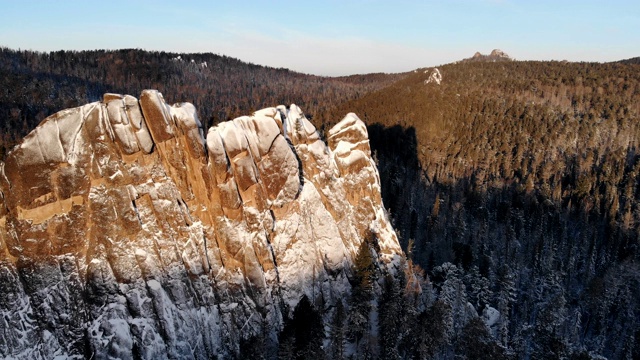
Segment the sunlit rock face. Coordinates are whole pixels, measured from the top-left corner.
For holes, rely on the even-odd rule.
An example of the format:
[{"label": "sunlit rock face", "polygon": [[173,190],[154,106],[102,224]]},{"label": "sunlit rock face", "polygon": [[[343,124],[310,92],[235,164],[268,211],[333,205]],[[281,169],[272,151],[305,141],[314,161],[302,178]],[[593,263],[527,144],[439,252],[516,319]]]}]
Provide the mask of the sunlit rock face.
[{"label": "sunlit rock face", "polygon": [[0,166],[0,357],[23,359],[49,359],[58,356],[76,358],[225,358],[237,353],[240,339],[259,333],[264,320],[270,324],[273,339],[284,318],[304,294],[327,307],[351,291],[347,276],[360,242],[372,231],[379,240],[381,263],[391,266],[402,251],[383,210],[378,172],[372,160],[366,126],[352,113],[329,131],[327,146],[297,106],[270,108],[220,124],[204,132],[193,105],[184,103],[168,106],[159,92],[147,90],[138,98],[107,93],[102,101],[60,112],[46,119],[17,146]]}]

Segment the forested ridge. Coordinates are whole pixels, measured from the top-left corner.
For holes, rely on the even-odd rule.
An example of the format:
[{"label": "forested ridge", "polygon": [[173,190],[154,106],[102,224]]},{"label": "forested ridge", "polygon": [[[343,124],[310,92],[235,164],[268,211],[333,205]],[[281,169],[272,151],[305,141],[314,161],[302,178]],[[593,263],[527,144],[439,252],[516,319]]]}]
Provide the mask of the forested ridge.
[{"label": "forested ridge", "polygon": [[319,77],[254,65],[216,54],[176,54],[135,50],[41,53],[0,49],[0,118],[2,122],[2,149],[8,149],[45,117],[61,109],[99,100],[106,91],[138,95],[145,87],[161,90],[169,102],[192,101],[206,126],[264,107],[294,102],[302,107],[319,129],[327,128],[351,111],[367,122],[371,144],[380,171],[383,197],[407,255],[401,271],[391,275],[376,266],[376,234],[363,243],[351,275],[353,294],[331,308],[318,299],[302,299],[279,336],[277,350],[263,334],[255,334],[242,344],[240,358],[269,358],[500,359],[623,359],[640,358],[640,270],[638,266],[640,172],[640,66],[635,58],[613,63],[526,62],[516,61],[455,63],[439,67],[443,83],[428,82],[433,68],[419,69],[409,74],[372,74],[338,78]]},{"label": "forested ridge", "polygon": [[[453,334],[449,344],[464,335],[463,327],[471,325],[464,304],[471,303],[477,313],[487,319],[497,310],[500,314],[491,327],[494,340],[506,354],[518,358],[553,359],[570,357],[583,358],[602,356],[613,359],[640,358],[640,295],[638,257],[640,143],[640,66],[630,63],[506,62],[455,63],[439,67],[443,79],[441,85],[427,81],[433,69],[422,69],[387,88],[342,105],[337,111],[355,111],[368,123],[371,141],[381,173],[383,198],[402,237],[403,245],[430,277],[436,298],[445,302],[453,313]],[[452,294],[448,285],[458,283]]]},{"label": "forested ridge", "polygon": [[231,57],[209,53],[184,54],[133,49],[113,50],[39,52],[26,50],[16,50],[0,47],[0,133],[0,158],[41,121],[48,116],[63,109],[101,100],[104,93],[110,92],[139,96],[143,89],[158,89],[169,103],[186,101],[193,103],[198,110],[200,119],[207,127],[265,107],[295,103],[311,115],[325,108],[330,108],[346,100],[354,99],[402,78],[407,74],[368,74],[337,77],[326,77],[303,74],[282,68],[273,68],[247,63]]}]

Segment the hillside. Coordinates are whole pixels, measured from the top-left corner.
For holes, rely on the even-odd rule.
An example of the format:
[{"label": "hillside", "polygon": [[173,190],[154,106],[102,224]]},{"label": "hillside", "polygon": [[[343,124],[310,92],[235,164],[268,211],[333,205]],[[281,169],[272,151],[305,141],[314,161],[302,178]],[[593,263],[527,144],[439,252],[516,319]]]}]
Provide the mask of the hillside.
[{"label": "hillside", "polygon": [[113,92],[128,94],[138,94],[145,89],[156,89],[167,95],[169,103],[187,101],[193,103],[198,109],[200,117],[206,127],[275,104],[299,104],[311,118],[321,108],[329,108],[346,100],[354,99],[403,78],[406,74],[369,74],[330,78],[299,73],[285,69],[277,69],[243,62],[237,59],[211,53],[195,54],[185,54],[143,51],[139,49],[82,51],[61,51],[46,53],[0,48],[0,134],[0,158],[24,136],[46,117],[60,110],[100,100],[104,93]]},{"label": "hillside", "polygon": [[371,142],[381,174],[384,204],[389,207],[403,245],[430,275],[436,289],[443,289],[454,280],[465,283],[448,300],[455,312],[455,304],[471,302],[479,313],[496,310],[501,314],[492,329],[502,345],[520,357],[551,358],[590,353],[613,358],[638,357],[640,287],[638,276],[640,169],[640,65],[612,63],[521,62],[471,62],[440,66],[441,84],[429,80],[435,69],[422,69],[389,87],[340,106],[337,112],[354,111],[368,124]]},{"label": "hillside", "polygon": [[619,61],[619,63],[628,64],[640,64],[640,57],[633,57],[635,58],[631,58]]}]

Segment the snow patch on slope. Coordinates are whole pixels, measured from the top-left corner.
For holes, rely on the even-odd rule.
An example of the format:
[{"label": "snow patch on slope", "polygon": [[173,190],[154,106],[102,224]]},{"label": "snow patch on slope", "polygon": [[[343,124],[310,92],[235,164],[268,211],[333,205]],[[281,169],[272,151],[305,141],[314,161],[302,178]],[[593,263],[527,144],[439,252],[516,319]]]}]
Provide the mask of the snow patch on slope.
[{"label": "snow patch on slope", "polygon": [[[434,68],[431,72],[429,76],[424,82],[425,85],[430,83],[434,83],[438,85],[440,85],[442,81],[442,75],[439,69],[438,68]],[[429,72],[429,70],[425,70],[425,74]]]}]

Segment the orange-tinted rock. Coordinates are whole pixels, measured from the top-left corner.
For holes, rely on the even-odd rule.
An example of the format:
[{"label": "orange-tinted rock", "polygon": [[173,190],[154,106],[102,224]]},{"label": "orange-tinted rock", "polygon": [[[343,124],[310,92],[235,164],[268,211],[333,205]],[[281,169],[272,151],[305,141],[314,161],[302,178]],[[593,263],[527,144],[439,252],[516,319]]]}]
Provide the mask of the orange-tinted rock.
[{"label": "orange-tinted rock", "polygon": [[170,111],[161,94],[154,90],[144,90],[141,95],[140,100],[140,106],[144,117],[153,139],[157,144],[173,138],[175,124],[171,116]]},{"label": "orange-tinted rock", "polygon": [[[379,235],[382,259],[388,263],[401,253],[397,239],[383,212],[378,175],[370,153],[365,125],[352,114],[331,130],[328,147],[297,106],[270,108],[214,126],[205,135],[193,104],[167,105],[158,91],[144,90],[139,102],[130,95],[105,94],[102,101],[63,111],[44,120],[0,165],[0,273],[0,280],[12,285],[10,295],[23,300],[7,302],[11,312],[24,314],[11,319],[11,328],[1,330],[13,345],[0,348],[1,357],[45,357],[49,354],[133,357],[133,343],[145,349],[145,358],[160,356],[179,358],[186,356],[205,358],[237,352],[238,334],[259,331],[264,315],[278,328],[283,317],[281,303],[292,309],[303,294],[332,303],[351,289],[346,275],[360,243],[371,230]],[[32,350],[23,336],[31,336],[38,344]],[[15,281],[17,273],[30,284],[25,288]],[[43,323],[23,320],[35,316],[44,318]],[[54,346],[52,352],[43,351],[44,346]],[[69,319],[84,319],[78,325]]]}]

